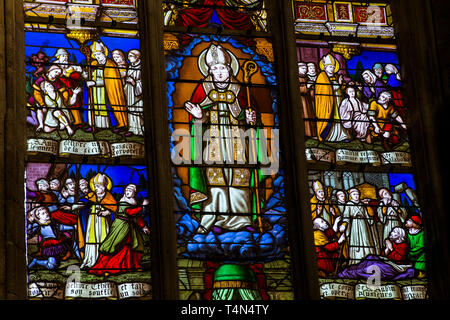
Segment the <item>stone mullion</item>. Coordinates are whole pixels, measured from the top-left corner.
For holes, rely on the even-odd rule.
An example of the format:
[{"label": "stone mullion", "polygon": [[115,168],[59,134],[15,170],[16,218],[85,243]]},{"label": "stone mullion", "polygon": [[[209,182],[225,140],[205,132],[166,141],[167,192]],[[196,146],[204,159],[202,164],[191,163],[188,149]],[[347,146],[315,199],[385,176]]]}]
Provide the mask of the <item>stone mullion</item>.
[{"label": "stone mullion", "polygon": [[21,1],[1,0],[0,5],[0,81],[1,85],[0,104],[1,134],[0,151],[1,155],[0,166],[2,182],[0,189],[1,216],[0,220],[1,234],[1,249],[0,282],[0,299],[26,299],[26,254],[24,200],[24,171],[26,147],[25,126],[25,65],[23,5]]},{"label": "stone mullion", "polygon": [[145,108],[144,117],[144,122],[146,130],[146,144],[147,164],[150,178],[152,237],[151,251],[152,255],[152,267],[153,293],[154,299],[164,299],[175,300],[179,298],[178,287],[177,248],[173,193],[170,152],[170,142],[168,122],[168,109],[164,52],[163,47],[163,16],[161,0],[154,0],[150,1],[140,1],[139,18],[143,66],[144,104]]},{"label": "stone mullion", "polygon": [[307,163],[305,155],[305,142],[304,127],[299,86],[295,34],[291,0],[271,0],[269,4],[270,11],[271,30],[273,34],[274,52],[280,86],[280,102],[279,106],[280,126],[280,140],[282,159],[281,163],[284,164],[287,202],[288,228],[291,252],[293,260],[295,299],[319,299],[318,276],[309,203],[309,187],[307,175]]}]

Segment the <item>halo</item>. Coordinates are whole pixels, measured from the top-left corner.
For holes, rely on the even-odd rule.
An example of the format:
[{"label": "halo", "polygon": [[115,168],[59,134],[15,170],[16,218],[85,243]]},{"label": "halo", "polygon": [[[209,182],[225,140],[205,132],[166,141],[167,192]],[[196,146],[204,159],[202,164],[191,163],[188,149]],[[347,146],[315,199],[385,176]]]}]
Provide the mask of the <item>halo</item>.
[{"label": "halo", "polygon": [[[339,61],[335,58],[333,57],[336,63],[334,71],[334,73],[337,73],[339,71],[340,67]],[[323,63],[323,61],[321,58],[319,65],[321,70],[324,70],[325,66]]]},{"label": "halo", "polygon": [[[203,76],[207,77],[209,74],[209,68],[207,64],[206,63],[206,53],[208,52],[209,48],[210,47],[208,47],[201,52],[198,59],[198,67]],[[233,77],[236,77],[238,73],[240,68],[239,63],[237,58],[232,52],[227,49],[224,48],[226,52],[230,55],[231,59],[231,68],[233,72]]]},{"label": "halo", "polygon": [[91,52],[91,57],[95,59],[94,54],[93,56],[95,45],[97,42],[103,48],[103,52],[107,58],[109,54],[109,49],[107,48],[105,44],[99,41],[95,41],[91,44],[90,48]]}]

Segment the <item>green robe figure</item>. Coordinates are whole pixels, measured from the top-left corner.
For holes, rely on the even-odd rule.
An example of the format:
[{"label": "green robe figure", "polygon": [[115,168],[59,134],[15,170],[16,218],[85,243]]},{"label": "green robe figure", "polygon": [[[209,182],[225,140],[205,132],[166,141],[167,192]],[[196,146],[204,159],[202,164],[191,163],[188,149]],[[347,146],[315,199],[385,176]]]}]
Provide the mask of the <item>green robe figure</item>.
[{"label": "green robe figure", "polygon": [[423,230],[421,226],[421,218],[416,215],[412,216],[406,221],[405,226],[408,230],[407,237],[410,250],[408,256],[409,261],[412,263],[413,267],[418,273],[417,277],[421,278],[425,277],[426,263],[425,258],[425,254],[424,239]]},{"label": "green robe figure", "polygon": [[[128,184],[124,190],[124,195],[119,202],[117,211],[109,233],[99,249],[100,254],[96,263],[89,272],[93,274],[102,275],[116,274],[126,272],[140,271],[141,267],[141,260],[144,249],[144,240],[141,233],[149,234],[150,230],[144,223],[142,215],[143,206],[138,204],[135,198],[137,187],[133,184]],[[143,205],[147,204],[145,200]]]}]

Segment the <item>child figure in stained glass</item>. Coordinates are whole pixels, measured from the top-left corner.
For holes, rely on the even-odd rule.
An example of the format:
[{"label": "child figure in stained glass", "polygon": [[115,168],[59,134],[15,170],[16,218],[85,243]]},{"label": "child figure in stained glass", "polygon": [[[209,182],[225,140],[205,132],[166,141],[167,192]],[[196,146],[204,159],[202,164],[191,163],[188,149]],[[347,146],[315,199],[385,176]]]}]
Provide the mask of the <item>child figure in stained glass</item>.
[{"label": "child figure in stained glass", "polygon": [[[57,129],[63,130],[67,130],[68,135],[73,135],[74,132],[70,125],[72,117],[65,105],[63,98],[55,89],[51,82],[45,81],[41,83],[41,88],[44,95],[44,99],[45,105],[47,109],[46,115],[44,121],[44,126],[43,128],[44,132],[52,132]],[[74,89],[74,95],[78,94],[79,89]]]}]

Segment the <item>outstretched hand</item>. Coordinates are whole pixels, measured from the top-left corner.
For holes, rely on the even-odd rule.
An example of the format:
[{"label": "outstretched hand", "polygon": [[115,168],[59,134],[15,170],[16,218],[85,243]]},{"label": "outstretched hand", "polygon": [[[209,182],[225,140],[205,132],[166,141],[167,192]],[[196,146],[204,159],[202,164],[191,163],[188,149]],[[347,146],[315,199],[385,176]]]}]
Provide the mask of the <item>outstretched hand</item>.
[{"label": "outstretched hand", "polygon": [[200,119],[203,117],[203,112],[201,108],[198,104],[195,104],[189,101],[185,103],[185,107],[188,112],[192,114],[195,118]]}]

